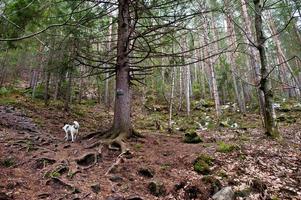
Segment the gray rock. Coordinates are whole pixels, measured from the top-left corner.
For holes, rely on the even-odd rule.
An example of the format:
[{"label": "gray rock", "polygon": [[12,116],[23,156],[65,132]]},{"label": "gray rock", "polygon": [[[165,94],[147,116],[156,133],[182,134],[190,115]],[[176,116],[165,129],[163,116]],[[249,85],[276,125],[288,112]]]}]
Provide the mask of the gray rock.
[{"label": "gray rock", "polygon": [[148,184],[148,189],[152,195],[157,196],[157,197],[160,196],[164,196],[166,193],[166,189],[163,183],[157,181],[153,181]]},{"label": "gray rock", "polygon": [[214,194],[212,198],[214,199],[212,200],[234,200],[234,193],[231,187],[225,187],[223,188],[215,194]]},{"label": "gray rock", "polygon": [[123,178],[119,176],[115,175],[112,176],[108,179],[111,180],[113,182],[119,182],[123,181]]},{"label": "gray rock", "polygon": [[90,186],[92,191],[97,194],[100,192],[101,188],[100,189],[100,184],[98,183],[96,183]]}]

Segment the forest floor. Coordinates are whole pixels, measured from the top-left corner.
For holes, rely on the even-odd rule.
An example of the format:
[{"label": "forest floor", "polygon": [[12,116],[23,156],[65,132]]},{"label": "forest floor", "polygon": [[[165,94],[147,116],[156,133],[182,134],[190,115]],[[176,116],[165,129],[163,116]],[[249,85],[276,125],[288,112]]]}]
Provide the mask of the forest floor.
[{"label": "forest floor", "polygon": [[[0,100],[0,199],[93,199],[108,200],[119,199],[136,200],[143,199],[147,200],[158,199],[208,199],[221,188],[227,186],[232,186],[238,199],[301,199],[301,134],[300,111],[284,113],[293,119],[293,123],[281,122],[280,127],[282,139],[274,140],[266,137],[260,127],[259,117],[254,114],[238,115],[237,120],[248,122],[249,126],[238,128],[221,127],[204,130],[197,130],[197,134],[204,140],[197,144],[188,144],[183,142],[183,131],[168,135],[160,125],[166,123],[150,119],[154,115],[144,116],[136,111],[133,115],[135,127],[143,134],[145,138],[133,138],[128,142],[132,155],[119,156],[120,152],[112,150],[100,144],[95,145],[96,139],[83,139],[85,135],[96,130],[104,130],[108,128],[113,115],[100,105],[89,105],[72,107],[73,112],[65,113],[59,104],[53,103],[48,107],[43,106],[42,102],[34,101],[17,94],[9,98]],[[75,120],[80,122],[80,138],[75,142],[65,141],[62,127],[66,121],[70,123]],[[205,173],[198,173],[194,171],[194,162],[199,155],[206,155],[211,162],[200,167],[205,169]],[[202,111],[193,111],[197,113]]]}]

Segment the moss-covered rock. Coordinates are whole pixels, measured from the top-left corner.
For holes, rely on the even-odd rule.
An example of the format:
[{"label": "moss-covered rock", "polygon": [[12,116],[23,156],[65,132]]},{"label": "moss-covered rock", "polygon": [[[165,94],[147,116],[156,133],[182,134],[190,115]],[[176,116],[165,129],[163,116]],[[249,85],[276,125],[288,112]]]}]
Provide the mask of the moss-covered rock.
[{"label": "moss-covered rock", "polygon": [[210,194],[212,195],[219,191],[222,187],[222,185],[220,181],[216,178],[214,176],[208,175],[210,176],[204,176],[202,179],[202,181],[209,185],[210,187],[209,186]]},{"label": "moss-covered rock", "polygon": [[215,160],[208,155],[204,154],[200,154],[195,160],[193,164],[194,168],[194,170],[198,173],[205,175],[206,175],[210,174],[211,170],[210,171],[210,166],[213,166],[213,161]]},{"label": "moss-covered rock", "polygon": [[158,197],[159,196],[164,196],[166,193],[166,189],[164,185],[164,184],[158,181],[153,181],[148,184],[148,188],[151,194]]},{"label": "moss-covered rock", "polygon": [[195,143],[193,144],[203,142],[203,140],[199,137],[195,131],[191,131],[191,132],[186,133],[184,137],[184,142],[187,143]]},{"label": "moss-covered rock", "polygon": [[227,153],[231,152],[235,150],[238,150],[240,147],[238,145],[234,144],[226,143],[222,141],[217,143],[219,144],[218,145],[217,150],[218,152]]}]

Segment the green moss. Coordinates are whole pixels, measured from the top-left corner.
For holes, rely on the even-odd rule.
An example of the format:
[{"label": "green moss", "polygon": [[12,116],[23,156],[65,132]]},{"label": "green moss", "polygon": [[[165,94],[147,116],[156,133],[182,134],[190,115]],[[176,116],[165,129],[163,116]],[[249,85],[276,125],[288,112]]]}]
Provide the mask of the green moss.
[{"label": "green moss", "polygon": [[11,167],[13,167],[16,163],[15,159],[11,158],[5,158],[7,159],[0,160],[0,166],[8,168]]},{"label": "green moss", "polygon": [[204,176],[202,179],[203,182],[210,185],[210,188],[209,189],[211,194],[213,194],[217,192],[221,189],[222,185],[220,181],[216,178],[214,176],[208,175],[210,176]]},{"label": "green moss", "polygon": [[228,144],[222,141],[217,143],[219,144],[218,145],[217,150],[218,152],[227,153],[231,152],[235,150],[238,150],[239,148],[239,146],[234,144]]},{"label": "green moss", "polygon": [[214,159],[212,158],[208,155],[204,154],[200,154],[195,160],[193,164],[194,168],[194,170],[198,173],[205,175],[207,175],[211,172],[210,168],[213,164]]},{"label": "green moss", "polygon": [[17,102],[15,98],[7,97],[1,97],[0,100],[0,105],[13,105],[17,104]]},{"label": "green moss", "polygon": [[143,144],[137,143],[134,145],[135,150],[138,151],[143,147]]},{"label": "green moss", "polygon": [[246,188],[242,190],[240,190],[235,192],[235,197],[248,197],[250,195],[251,191],[251,189],[250,188]]},{"label": "green moss", "polygon": [[167,170],[171,168],[171,165],[169,164],[162,164],[160,167],[160,169],[165,170]]},{"label": "green moss", "polygon": [[187,143],[199,143],[204,141],[197,135],[195,131],[191,131],[193,132],[186,133],[184,137],[184,142]]}]

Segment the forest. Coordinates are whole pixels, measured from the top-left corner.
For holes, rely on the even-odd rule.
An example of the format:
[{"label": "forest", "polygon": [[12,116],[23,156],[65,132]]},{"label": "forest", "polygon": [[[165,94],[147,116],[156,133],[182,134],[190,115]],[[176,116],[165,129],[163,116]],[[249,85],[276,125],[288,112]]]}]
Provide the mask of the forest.
[{"label": "forest", "polygon": [[301,200],[301,0],[0,0],[0,200],[44,199],[55,200],[193,200]]}]

